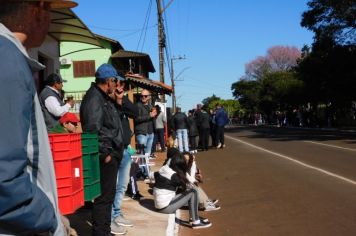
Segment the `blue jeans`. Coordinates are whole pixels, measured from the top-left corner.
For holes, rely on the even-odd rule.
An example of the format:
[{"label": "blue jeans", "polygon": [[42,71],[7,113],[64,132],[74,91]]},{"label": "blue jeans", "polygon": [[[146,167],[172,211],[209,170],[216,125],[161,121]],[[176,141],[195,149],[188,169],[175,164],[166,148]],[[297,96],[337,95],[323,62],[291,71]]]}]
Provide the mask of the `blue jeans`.
[{"label": "blue jeans", "polygon": [[146,135],[147,139],[145,150],[145,154],[148,153],[150,155],[151,154],[152,146],[154,138],[154,133],[150,133],[152,134],[148,134]]},{"label": "blue jeans", "polygon": [[177,129],[176,133],[177,133],[178,142],[179,150],[180,152],[187,151],[187,152],[189,151],[188,138],[187,129]]},{"label": "blue jeans", "polygon": [[146,153],[147,141],[147,135],[139,134],[135,136],[137,137],[136,138],[137,144],[140,144],[145,146],[145,151]]},{"label": "blue jeans", "polygon": [[112,212],[111,216],[112,220],[113,220],[120,215],[122,215],[121,206],[122,200],[128,185],[129,180],[130,176],[131,160],[131,156],[126,148],[125,150],[124,148],[123,158],[121,161],[117,175],[117,179],[116,190],[115,199],[112,206]]}]

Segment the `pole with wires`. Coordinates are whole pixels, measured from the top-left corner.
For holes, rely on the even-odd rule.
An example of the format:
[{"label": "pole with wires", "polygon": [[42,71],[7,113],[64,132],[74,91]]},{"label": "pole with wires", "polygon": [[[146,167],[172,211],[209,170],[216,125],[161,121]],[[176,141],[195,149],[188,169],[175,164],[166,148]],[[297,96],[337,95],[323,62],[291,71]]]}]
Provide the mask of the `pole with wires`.
[{"label": "pole with wires", "polygon": [[173,113],[177,112],[176,111],[176,97],[175,86],[174,69],[174,60],[182,60],[186,59],[184,55],[184,57],[179,56],[177,57],[172,57],[171,60],[171,79],[172,91],[173,89],[172,94],[172,105]]}]

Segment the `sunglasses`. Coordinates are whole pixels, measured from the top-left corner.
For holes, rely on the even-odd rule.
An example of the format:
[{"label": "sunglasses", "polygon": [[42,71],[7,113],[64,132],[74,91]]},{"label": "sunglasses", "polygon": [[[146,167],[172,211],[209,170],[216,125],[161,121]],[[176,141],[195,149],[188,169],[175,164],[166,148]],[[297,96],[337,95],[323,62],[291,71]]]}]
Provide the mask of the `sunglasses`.
[{"label": "sunglasses", "polygon": [[151,95],[141,95],[142,98],[146,98],[150,96]]},{"label": "sunglasses", "polygon": [[112,78],[111,81],[115,83],[119,82],[118,81],[118,79],[116,78]]}]

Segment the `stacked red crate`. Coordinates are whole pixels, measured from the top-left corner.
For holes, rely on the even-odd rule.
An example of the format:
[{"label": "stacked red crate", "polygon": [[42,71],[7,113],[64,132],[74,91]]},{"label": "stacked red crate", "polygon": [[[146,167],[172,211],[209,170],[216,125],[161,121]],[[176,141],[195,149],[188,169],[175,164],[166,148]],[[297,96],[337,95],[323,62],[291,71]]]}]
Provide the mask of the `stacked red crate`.
[{"label": "stacked red crate", "polygon": [[65,134],[49,134],[49,139],[53,157],[57,183],[58,199],[60,211],[64,215],[73,213],[80,207],[84,205],[83,176],[81,141],[81,135],[76,133],[67,133]]}]

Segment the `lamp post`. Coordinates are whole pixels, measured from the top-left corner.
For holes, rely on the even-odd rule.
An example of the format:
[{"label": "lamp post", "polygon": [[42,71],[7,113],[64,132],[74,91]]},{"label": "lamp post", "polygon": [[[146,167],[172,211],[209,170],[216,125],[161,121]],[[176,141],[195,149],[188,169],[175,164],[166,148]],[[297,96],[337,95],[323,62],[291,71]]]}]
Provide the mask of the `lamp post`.
[{"label": "lamp post", "polygon": [[187,58],[183,57],[179,56],[180,57],[172,57],[171,60],[171,79],[172,91],[173,89],[172,94],[172,105],[173,113],[177,112],[176,111],[176,99],[175,86],[174,69],[174,60],[183,60]]}]

